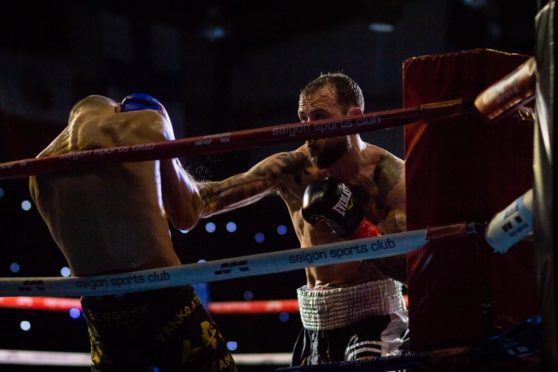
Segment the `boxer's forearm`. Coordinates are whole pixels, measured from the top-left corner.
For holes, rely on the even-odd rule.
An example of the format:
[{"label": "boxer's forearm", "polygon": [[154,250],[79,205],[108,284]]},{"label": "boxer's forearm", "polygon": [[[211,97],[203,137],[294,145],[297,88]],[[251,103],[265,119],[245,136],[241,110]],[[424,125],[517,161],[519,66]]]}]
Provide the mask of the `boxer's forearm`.
[{"label": "boxer's forearm", "polygon": [[295,172],[301,172],[304,162],[304,155],[297,152],[289,152],[275,154],[261,161],[246,172],[238,174],[218,182],[204,182],[199,184],[202,203],[201,208],[201,217],[207,217],[249,205],[258,201],[265,196],[273,193],[279,190],[285,178],[289,175]]},{"label": "boxer's forearm", "polygon": [[217,182],[204,182],[199,184],[200,206],[200,217],[205,218],[213,215],[222,213],[252,204],[274,191],[273,186],[270,181],[263,179],[259,179],[242,175],[237,175],[223,181]]}]

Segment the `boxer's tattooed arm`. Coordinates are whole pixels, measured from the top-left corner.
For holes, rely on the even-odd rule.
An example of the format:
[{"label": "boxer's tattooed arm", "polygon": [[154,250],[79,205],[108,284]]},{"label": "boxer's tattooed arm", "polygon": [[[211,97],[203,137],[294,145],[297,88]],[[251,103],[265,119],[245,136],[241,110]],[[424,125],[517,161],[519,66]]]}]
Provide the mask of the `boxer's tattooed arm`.
[{"label": "boxer's tattooed arm", "polygon": [[404,162],[388,153],[382,156],[375,170],[372,180],[373,186],[371,189],[373,192],[371,200],[381,215],[380,221],[383,233],[394,233],[406,230],[405,197],[406,198],[404,172]]},{"label": "boxer's tattooed arm", "polygon": [[[371,180],[373,184],[369,189],[372,190],[370,202],[378,207],[381,212],[381,218],[379,221],[379,226],[384,234],[389,234],[406,231],[405,194],[404,163],[390,154],[385,154],[380,160],[378,164]],[[386,276],[405,283],[407,279],[407,260],[405,255],[384,258],[364,261],[361,269],[369,272],[372,274],[379,272]]]},{"label": "boxer's tattooed arm", "polygon": [[203,182],[199,184],[200,194],[202,202],[202,207],[201,216],[206,217],[238,208],[254,203],[266,196],[279,190],[284,184],[286,177],[293,177],[293,173],[302,171],[303,162],[298,152],[285,152],[270,156],[259,163],[246,172],[230,177],[222,181],[214,182]]},{"label": "boxer's tattooed arm", "polygon": [[375,183],[378,194],[377,198],[383,201],[386,201],[388,195],[401,180],[403,170],[404,171],[402,162],[394,157],[390,154],[386,154],[381,156],[373,175],[373,182]]}]

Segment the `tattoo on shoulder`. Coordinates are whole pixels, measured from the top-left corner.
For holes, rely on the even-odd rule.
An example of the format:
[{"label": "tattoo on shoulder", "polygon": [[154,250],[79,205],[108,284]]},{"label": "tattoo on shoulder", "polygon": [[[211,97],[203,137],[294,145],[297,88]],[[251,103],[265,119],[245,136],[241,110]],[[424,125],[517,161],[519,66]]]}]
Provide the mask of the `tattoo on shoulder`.
[{"label": "tattoo on shoulder", "polygon": [[377,186],[380,196],[385,197],[395,186],[402,178],[403,167],[403,163],[389,154],[386,154],[381,157],[374,173],[373,180]]},{"label": "tattoo on shoulder", "polygon": [[305,167],[306,157],[304,154],[297,152],[289,152],[285,153],[278,154],[277,159],[277,165],[282,176],[291,176],[299,186],[302,182],[302,176],[305,171]]},{"label": "tattoo on shoulder", "polygon": [[300,161],[295,153],[285,152],[283,153],[279,153],[265,160],[252,168],[251,172],[255,175],[276,178],[286,175],[290,175],[297,172],[300,168]]}]

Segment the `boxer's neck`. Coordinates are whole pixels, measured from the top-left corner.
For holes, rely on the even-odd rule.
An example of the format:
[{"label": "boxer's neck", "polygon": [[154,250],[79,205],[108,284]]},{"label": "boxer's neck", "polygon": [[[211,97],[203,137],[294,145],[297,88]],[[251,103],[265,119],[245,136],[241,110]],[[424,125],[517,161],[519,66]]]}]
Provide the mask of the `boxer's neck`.
[{"label": "boxer's neck", "polygon": [[358,173],[359,164],[361,163],[362,156],[366,145],[358,134],[349,135],[349,146],[348,151],[335,162],[332,166],[325,170],[325,173],[329,176],[345,179],[351,175]]}]

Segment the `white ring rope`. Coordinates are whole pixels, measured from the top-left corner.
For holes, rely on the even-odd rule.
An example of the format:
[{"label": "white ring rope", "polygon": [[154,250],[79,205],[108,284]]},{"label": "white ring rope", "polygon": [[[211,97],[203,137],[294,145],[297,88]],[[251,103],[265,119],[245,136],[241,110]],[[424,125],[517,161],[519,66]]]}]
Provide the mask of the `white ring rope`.
[{"label": "white ring rope", "polygon": [[[30,350],[16,350],[0,349],[0,365],[4,364],[11,365],[28,365],[51,366],[62,366],[89,367],[91,363],[91,353],[71,352],[36,351]],[[233,357],[237,365],[289,365],[291,358],[291,353],[271,353],[253,354],[233,353]]]},{"label": "white ring rope", "polygon": [[464,236],[464,230],[469,231],[466,224],[458,224],[426,229],[416,230],[369,238],[333,243],[302,249],[298,248],[287,250],[178,266],[144,270],[117,274],[63,278],[53,277],[0,278],[0,296],[54,296],[58,297],[95,296],[110,295],[152,290],[183,285],[211,282],[237,278],[290,271],[311,266],[321,266],[359,260],[366,260],[393,256],[410,252],[422,247],[428,240],[449,237]]}]

